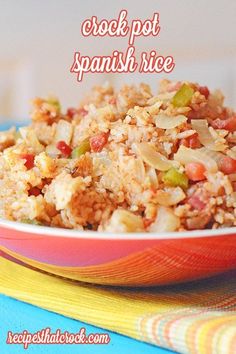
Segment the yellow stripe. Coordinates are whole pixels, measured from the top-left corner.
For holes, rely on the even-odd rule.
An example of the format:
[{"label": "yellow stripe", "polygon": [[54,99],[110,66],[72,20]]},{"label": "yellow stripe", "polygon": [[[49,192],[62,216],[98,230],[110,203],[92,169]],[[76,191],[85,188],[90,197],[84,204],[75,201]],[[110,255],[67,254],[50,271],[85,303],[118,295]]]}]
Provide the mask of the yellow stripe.
[{"label": "yellow stripe", "polygon": [[[203,354],[208,354],[212,352],[214,352],[215,348],[213,348],[213,338],[215,334],[216,333],[225,325],[230,328],[231,324],[235,323],[235,319],[236,321],[235,315],[231,316],[229,312],[225,315],[225,317],[223,313],[221,317],[215,317],[209,318],[210,316],[206,317],[203,320],[198,331],[196,341],[198,345],[197,346],[198,352],[200,352]],[[220,348],[217,348],[219,351]],[[224,349],[223,347],[222,350]]]},{"label": "yellow stripe", "polygon": [[[209,288],[206,292],[205,287],[193,284],[188,288],[184,285],[178,288],[178,292],[175,288],[137,289],[110,288],[88,285],[42,273],[22,266],[0,257],[0,292],[4,294],[66,316],[70,317],[139,339],[141,338],[146,341],[159,341],[161,338],[151,332],[152,328],[147,325],[159,315],[164,319],[168,316],[177,315],[177,319],[183,312],[183,317],[178,323],[187,329],[189,336],[185,341],[189,343],[190,353],[195,353],[197,348],[202,349],[211,335],[215,334],[219,324],[234,323],[236,332],[236,314],[225,310],[209,311],[205,318],[198,309],[207,311],[210,304],[213,308],[219,304],[228,303],[232,305],[236,302],[232,296],[235,283],[227,281],[219,283],[208,281]],[[179,343],[173,331],[167,335],[177,352]],[[221,317],[213,318],[214,313],[220,313]],[[220,331],[216,341],[221,343]],[[191,318],[188,326],[187,317],[188,312]],[[229,346],[235,346],[229,341]],[[156,333],[159,329],[157,324]],[[205,353],[209,353],[206,348]],[[222,295],[224,293],[224,302]],[[138,327],[139,323],[143,325]]]},{"label": "yellow stripe", "polygon": [[137,319],[148,313],[162,313],[169,310],[169,303],[165,304],[158,298],[149,297],[146,293],[141,291],[133,292],[132,290],[128,291],[93,286],[62,279],[38,272],[16,264],[10,261],[0,257],[0,292],[7,295],[18,299],[64,315],[70,317],[115,331],[116,330],[132,337],[139,338],[136,328]]}]

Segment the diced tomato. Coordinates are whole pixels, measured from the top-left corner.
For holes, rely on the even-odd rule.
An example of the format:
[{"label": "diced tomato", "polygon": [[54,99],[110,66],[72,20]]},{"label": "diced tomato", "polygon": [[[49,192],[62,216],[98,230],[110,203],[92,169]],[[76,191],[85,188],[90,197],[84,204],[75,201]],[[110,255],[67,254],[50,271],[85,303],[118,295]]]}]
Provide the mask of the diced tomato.
[{"label": "diced tomato", "polygon": [[88,114],[88,111],[82,107],[82,108],[79,109],[78,112],[80,115],[84,117],[85,116]]},{"label": "diced tomato", "polygon": [[204,165],[200,163],[188,163],[185,167],[185,172],[188,178],[193,181],[200,181],[206,179],[205,174],[206,170]]},{"label": "diced tomato", "polygon": [[68,108],[67,110],[67,114],[71,119],[77,114],[83,116],[83,117],[88,114],[88,111],[82,107],[82,108],[77,109],[75,108]]},{"label": "diced tomato", "polygon": [[226,174],[231,174],[236,172],[236,160],[235,160],[228,156],[223,156],[218,163],[218,166],[221,171]]},{"label": "diced tomato", "polygon": [[75,117],[73,116],[77,114],[78,114],[78,110],[74,108],[68,108],[67,111],[67,115],[71,118]]},{"label": "diced tomato", "polygon": [[90,138],[90,146],[92,151],[97,152],[101,152],[103,148],[106,144],[108,140],[109,134],[109,132],[102,132],[104,133],[100,133]]},{"label": "diced tomato", "polygon": [[36,187],[31,187],[33,188],[30,188],[29,192],[28,192],[30,196],[33,195],[33,196],[37,196],[41,194],[41,190],[40,189]]},{"label": "diced tomato", "polygon": [[109,104],[114,105],[116,104],[116,98],[115,97],[111,97],[108,102]]},{"label": "diced tomato", "polygon": [[88,114],[88,111],[82,107],[83,108],[79,108],[78,110],[78,114],[84,117],[85,116]]},{"label": "diced tomato", "polygon": [[234,193],[236,190],[236,181],[232,181],[234,182],[231,182],[233,189]]},{"label": "diced tomato", "polygon": [[222,108],[220,113],[216,107],[211,107],[208,105],[207,105],[195,110],[193,109],[187,113],[187,117],[190,119],[201,119],[204,117],[208,117],[208,120],[215,120],[219,118],[221,121],[221,119],[224,120],[228,118],[228,112],[226,108]]},{"label": "diced tomato", "polygon": [[193,149],[200,148],[201,146],[201,144],[198,137],[198,134],[196,133],[189,137],[189,147]]},{"label": "diced tomato", "polygon": [[154,219],[144,218],[143,220],[144,228],[148,228],[154,221]]},{"label": "diced tomato", "polygon": [[194,195],[192,196],[187,199],[187,203],[190,204],[190,205],[193,209],[200,210],[204,209],[206,205],[197,195]]},{"label": "diced tomato", "polygon": [[72,150],[69,145],[65,142],[63,141],[59,141],[56,146],[57,148],[62,154],[63,155],[66,157],[70,156],[72,151]]},{"label": "diced tomato", "polygon": [[201,94],[205,96],[206,100],[209,96],[209,92],[210,94],[208,87],[204,86],[200,86],[198,89],[198,90]]},{"label": "diced tomato", "polygon": [[198,138],[198,134],[196,133],[187,138],[181,139],[180,144],[193,149],[200,148],[201,146],[201,144]]},{"label": "diced tomato", "polygon": [[34,161],[35,155],[31,154],[24,154],[20,155],[20,158],[25,160],[25,163],[24,164],[28,170],[33,168],[34,166]]},{"label": "diced tomato", "polygon": [[218,129],[224,129],[229,131],[232,132],[236,131],[236,116],[234,116],[226,119],[222,119],[218,118],[214,120],[211,121],[211,124],[213,128]]}]

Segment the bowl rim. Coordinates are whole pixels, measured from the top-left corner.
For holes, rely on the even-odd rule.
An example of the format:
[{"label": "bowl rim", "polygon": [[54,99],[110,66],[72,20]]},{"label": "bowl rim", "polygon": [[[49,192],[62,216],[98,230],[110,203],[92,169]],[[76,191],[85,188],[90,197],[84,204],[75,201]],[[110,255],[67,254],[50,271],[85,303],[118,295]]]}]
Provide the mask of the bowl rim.
[{"label": "bowl rim", "polygon": [[38,235],[42,235],[54,237],[60,237],[81,239],[85,239],[92,240],[90,239],[105,240],[146,240],[153,240],[186,239],[199,238],[214,237],[218,237],[226,235],[236,235],[236,227],[232,227],[217,229],[209,229],[189,231],[169,232],[162,232],[156,233],[152,232],[128,233],[124,233],[92,231],[82,231],[74,229],[73,230],[61,228],[45,226],[32,225],[14,221],[5,220],[0,218],[0,227],[22,232],[27,233]]}]

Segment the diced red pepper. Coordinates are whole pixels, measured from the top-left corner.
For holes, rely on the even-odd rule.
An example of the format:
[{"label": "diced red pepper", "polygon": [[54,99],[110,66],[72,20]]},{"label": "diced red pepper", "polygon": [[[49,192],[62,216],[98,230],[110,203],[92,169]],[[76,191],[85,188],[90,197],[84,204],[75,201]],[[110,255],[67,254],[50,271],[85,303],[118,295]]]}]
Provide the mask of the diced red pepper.
[{"label": "diced red pepper", "polygon": [[32,189],[31,187],[28,193],[31,197],[32,194],[33,196],[37,196],[41,194],[41,190],[40,189],[36,187],[32,187]]},{"label": "diced red pepper", "polygon": [[69,145],[65,142],[63,141],[59,141],[56,146],[58,150],[62,153],[63,156],[67,157],[71,155],[72,150]]},{"label": "diced red pepper", "polygon": [[102,132],[104,133],[100,133],[90,138],[90,146],[92,151],[97,152],[101,152],[103,148],[106,144],[108,140],[109,134],[109,132]]},{"label": "diced red pepper", "polygon": [[25,165],[27,169],[27,170],[32,169],[34,166],[34,161],[35,155],[33,154],[23,154],[19,156],[21,157],[20,158],[25,160],[24,166]]},{"label": "diced red pepper", "polygon": [[228,156],[225,156],[221,158],[218,163],[219,170],[226,174],[231,174],[236,172],[236,160],[235,160]]},{"label": "diced red pepper", "polygon": [[190,206],[194,209],[201,210],[205,208],[206,204],[202,201],[200,199],[197,195],[194,195],[192,196],[187,199],[187,203],[191,205]]},{"label": "diced red pepper", "polygon": [[74,115],[78,114],[78,110],[74,108],[68,108],[67,111],[67,117],[68,115],[71,119],[75,116]]},{"label": "diced red pepper", "polygon": [[206,100],[209,96],[209,92],[210,94],[208,87],[204,86],[200,86],[198,89],[198,90],[201,94],[205,96]]},{"label": "diced red pepper", "polygon": [[180,145],[184,145],[185,147],[189,147],[189,142],[187,138],[184,138],[180,140]]},{"label": "diced red pepper", "polygon": [[193,149],[200,148],[201,146],[201,144],[198,138],[198,134],[196,133],[187,138],[181,139],[180,144]]},{"label": "diced red pepper", "polygon": [[226,119],[222,119],[218,118],[214,120],[211,121],[211,124],[213,128],[218,129],[224,129],[229,131],[232,132],[236,131],[236,116],[234,116]]},{"label": "diced red pepper", "polygon": [[188,163],[185,167],[185,172],[188,178],[193,181],[200,181],[206,179],[206,178],[205,174],[206,170],[204,165],[200,163],[192,162],[194,163]]}]

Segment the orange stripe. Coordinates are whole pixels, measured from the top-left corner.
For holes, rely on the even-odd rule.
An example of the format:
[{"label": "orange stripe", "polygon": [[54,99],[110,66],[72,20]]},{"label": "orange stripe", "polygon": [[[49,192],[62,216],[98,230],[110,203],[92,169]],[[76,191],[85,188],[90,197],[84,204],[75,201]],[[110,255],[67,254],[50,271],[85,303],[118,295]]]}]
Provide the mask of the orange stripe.
[{"label": "orange stripe", "polygon": [[[201,278],[207,275],[209,276],[236,267],[236,250],[234,241],[232,240],[236,238],[222,237],[220,251],[219,250],[219,240],[205,238],[204,242],[200,239],[195,238],[188,240],[180,246],[176,247],[176,240],[170,240],[163,245],[159,245],[108,263],[94,266],[80,267],[62,267],[35,261],[11,251],[1,248],[6,252],[28,264],[54,274],[73,279],[78,280],[102,284],[123,285],[127,285],[131,286],[140,285],[146,286],[151,285],[160,285]],[[227,255],[227,262],[222,255],[222,251]]]},{"label": "orange stripe", "polygon": [[232,339],[229,346],[229,353],[235,354],[236,352],[236,334],[235,334]]}]

